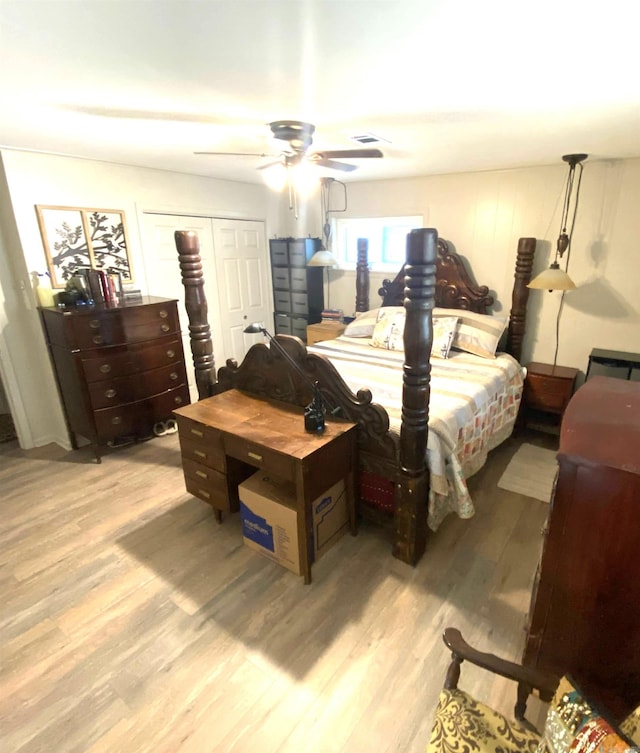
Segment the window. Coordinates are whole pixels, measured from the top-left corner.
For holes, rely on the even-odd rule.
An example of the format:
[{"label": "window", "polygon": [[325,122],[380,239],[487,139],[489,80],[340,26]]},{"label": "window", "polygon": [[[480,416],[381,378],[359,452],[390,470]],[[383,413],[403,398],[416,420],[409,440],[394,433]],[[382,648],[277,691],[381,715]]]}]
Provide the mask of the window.
[{"label": "window", "polygon": [[357,261],[357,242],[359,238],[368,238],[368,257],[370,269],[378,271],[398,271],[404,262],[406,253],[406,236],[413,229],[423,226],[423,216],[401,216],[395,217],[360,218],[339,218],[334,220],[335,241],[333,252],[342,268],[355,268]]}]

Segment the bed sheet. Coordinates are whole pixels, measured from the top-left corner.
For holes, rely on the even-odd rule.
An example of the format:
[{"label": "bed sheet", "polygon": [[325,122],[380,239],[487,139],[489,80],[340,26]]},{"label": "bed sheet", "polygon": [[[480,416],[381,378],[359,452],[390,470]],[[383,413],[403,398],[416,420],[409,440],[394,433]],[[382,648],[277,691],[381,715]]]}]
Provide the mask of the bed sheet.
[{"label": "bed sheet", "polygon": [[[474,507],[465,481],[485,464],[488,452],[502,442],[512,433],[523,389],[524,370],[512,356],[501,353],[493,360],[453,350],[448,359],[432,358],[427,464],[430,472],[429,527],[435,531],[447,514],[453,512],[464,519],[474,515]],[[352,338],[341,336],[336,339],[320,342],[308,347],[308,351],[324,355],[331,361],[353,392],[365,387],[371,390],[374,401],[385,408],[389,416],[391,430],[399,435],[401,425],[403,352],[371,347],[371,338]]]}]

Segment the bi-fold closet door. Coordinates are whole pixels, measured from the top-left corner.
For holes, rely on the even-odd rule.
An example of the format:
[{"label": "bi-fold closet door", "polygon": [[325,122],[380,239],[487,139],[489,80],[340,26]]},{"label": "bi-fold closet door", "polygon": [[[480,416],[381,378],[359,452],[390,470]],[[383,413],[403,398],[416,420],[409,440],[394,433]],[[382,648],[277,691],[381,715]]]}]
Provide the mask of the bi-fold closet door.
[{"label": "bi-fold closet door", "polygon": [[211,218],[144,212],[143,217],[143,247],[148,294],[179,299],[178,307],[192,402],[198,398],[192,364],[187,315],[184,303],[185,298],[174,235],[176,230],[191,230],[198,234],[208,309],[208,318],[211,329],[216,370],[225,364],[229,357],[241,362],[248,348],[261,336],[243,334],[244,327],[253,322],[262,322],[268,328],[272,318],[271,291],[269,273],[268,249],[264,222],[260,221]]}]

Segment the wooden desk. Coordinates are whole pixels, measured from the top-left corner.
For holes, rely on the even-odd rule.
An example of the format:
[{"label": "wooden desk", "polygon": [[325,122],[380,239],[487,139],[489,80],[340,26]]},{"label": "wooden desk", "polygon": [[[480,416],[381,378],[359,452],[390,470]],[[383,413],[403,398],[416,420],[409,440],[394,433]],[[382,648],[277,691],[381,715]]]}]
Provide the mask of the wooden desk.
[{"label": "wooden desk", "polygon": [[296,488],[298,531],[305,584],[311,582],[309,541],[312,531],[311,502],[339,480],[344,479],[351,534],[356,534],[355,492],[356,446],[356,424],[336,419],[327,420],[325,432],[317,435],[304,432],[303,409],[284,403],[257,399],[237,390],[230,390],[174,411],[178,424],[186,487],[189,492],[212,505],[220,522],[224,513],[239,510],[238,485],[258,468],[293,482]]}]

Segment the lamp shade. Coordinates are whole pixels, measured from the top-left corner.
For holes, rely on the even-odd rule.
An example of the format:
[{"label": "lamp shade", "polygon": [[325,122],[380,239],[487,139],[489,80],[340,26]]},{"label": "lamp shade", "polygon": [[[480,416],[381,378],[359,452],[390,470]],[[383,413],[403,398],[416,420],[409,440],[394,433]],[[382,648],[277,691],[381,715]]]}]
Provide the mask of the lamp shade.
[{"label": "lamp shade", "polygon": [[337,260],[331,252],[323,248],[322,248],[313,255],[307,264],[307,266],[314,266],[329,267],[337,265]]},{"label": "lamp shade", "polygon": [[543,271],[528,283],[527,287],[534,289],[545,289],[550,291],[555,290],[571,290],[576,288],[576,286],[567,273],[559,267],[558,262],[553,262],[548,269]]}]

